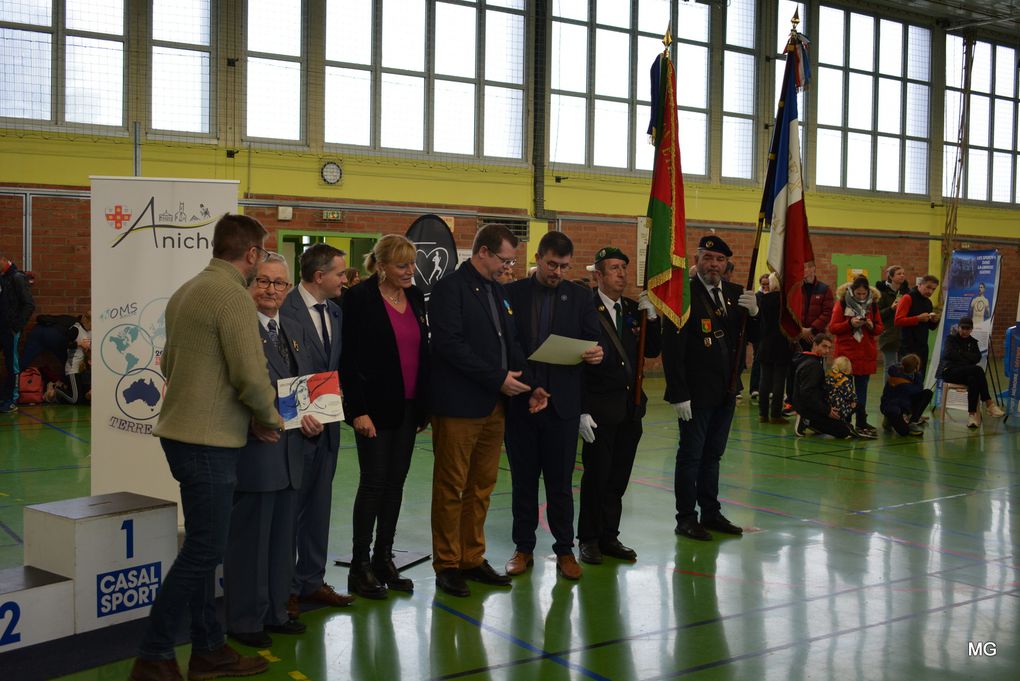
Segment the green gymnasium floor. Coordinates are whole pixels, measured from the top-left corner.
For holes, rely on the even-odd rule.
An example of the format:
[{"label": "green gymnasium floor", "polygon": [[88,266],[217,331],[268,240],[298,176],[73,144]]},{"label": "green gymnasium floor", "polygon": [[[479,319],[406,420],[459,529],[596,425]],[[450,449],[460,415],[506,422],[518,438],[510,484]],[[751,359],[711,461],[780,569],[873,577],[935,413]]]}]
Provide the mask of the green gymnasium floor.
[{"label": "green gymnasium floor", "polygon": [[[347,610],[320,609],[302,615],[310,630],[303,637],[274,636],[269,673],[257,678],[287,681],[357,679],[641,679],[858,680],[1017,679],[1020,596],[1017,568],[1020,424],[993,423],[974,433],[965,428],[965,415],[930,424],[923,440],[883,435],[876,441],[848,443],[817,438],[794,439],[791,427],[758,425],[756,407],[745,398],[738,410],[722,470],[721,488],[727,517],[750,530],[743,538],[698,542],[674,537],[672,477],[677,428],[670,407],[654,399],[625,506],[622,540],[640,553],[634,566],[610,559],[602,566],[588,566],[578,584],[558,579],[551,559],[542,560],[509,591],[472,584],[473,596],[463,600],[436,593],[430,565],[422,563],[407,572],[416,582],[416,593],[379,602],[361,599]],[[68,407],[27,407],[15,415],[0,415],[0,568],[21,563],[22,505],[90,494],[88,409]],[[398,549],[429,550],[430,438],[420,436],[398,531]],[[345,429],[335,489],[331,548],[338,554],[349,552],[351,506],[358,476],[350,431]],[[500,566],[512,553],[509,472],[504,463],[487,524],[490,562]],[[127,678],[130,660],[64,677],[86,681]],[[969,656],[969,642],[995,642],[996,655]],[[330,567],[327,580],[345,590],[346,569]],[[551,557],[551,537],[540,529],[540,547]],[[661,381],[651,380],[648,393],[661,396]],[[189,650],[182,646],[177,653],[184,669]],[[869,403],[878,405],[875,381]]]}]

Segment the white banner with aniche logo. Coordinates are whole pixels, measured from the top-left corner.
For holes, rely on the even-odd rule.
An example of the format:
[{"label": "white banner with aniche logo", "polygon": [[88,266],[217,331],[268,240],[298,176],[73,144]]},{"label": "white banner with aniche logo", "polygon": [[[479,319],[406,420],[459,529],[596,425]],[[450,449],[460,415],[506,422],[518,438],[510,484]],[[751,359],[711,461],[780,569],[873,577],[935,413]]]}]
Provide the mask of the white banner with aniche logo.
[{"label": "white banner with aniche logo", "polygon": [[237,181],[91,177],[91,293],[93,320],[91,450],[91,494],[127,491],[179,502],[179,487],[170,474],[158,439],[153,435],[166,385],[158,365],[166,337],[164,311],[169,296],[181,285],[204,268],[212,256],[212,241],[215,222],[226,212],[237,213]]}]

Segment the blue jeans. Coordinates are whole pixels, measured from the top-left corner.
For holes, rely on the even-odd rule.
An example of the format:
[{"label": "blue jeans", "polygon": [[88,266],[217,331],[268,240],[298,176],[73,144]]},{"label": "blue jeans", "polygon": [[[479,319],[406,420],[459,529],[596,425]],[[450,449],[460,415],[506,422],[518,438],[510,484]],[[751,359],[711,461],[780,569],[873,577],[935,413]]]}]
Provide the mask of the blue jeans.
[{"label": "blue jeans", "polygon": [[733,405],[714,408],[696,408],[692,410],[693,418],[689,421],[679,421],[679,444],[676,456],[674,487],[676,502],[676,518],[679,523],[696,517],[695,504],[700,508],[702,521],[721,512],[718,499],[720,460],[725,450],[734,413]]},{"label": "blue jeans", "polygon": [[227,542],[239,449],[188,444],[165,438],[160,438],[173,477],[180,483],[181,499],[185,524],[185,540],[177,557],[164,579],[149,616],[148,626],[139,651],[140,658],[155,660],[173,660],[176,632],[185,607],[190,610],[192,650],[196,652],[206,652],[218,649],[225,644],[224,632],[216,617],[214,598],[215,568],[223,559]]}]

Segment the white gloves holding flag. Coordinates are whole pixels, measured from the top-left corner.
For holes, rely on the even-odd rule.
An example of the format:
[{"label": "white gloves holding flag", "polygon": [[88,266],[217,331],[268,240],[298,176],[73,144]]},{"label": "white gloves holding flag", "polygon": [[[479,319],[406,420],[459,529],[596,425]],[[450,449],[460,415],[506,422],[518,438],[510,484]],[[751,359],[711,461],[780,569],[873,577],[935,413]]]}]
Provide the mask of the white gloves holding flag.
[{"label": "white gloves holding flag", "polygon": [[757,317],[759,309],[756,296],[754,292],[746,289],[738,298],[738,305],[745,308],[751,317]]},{"label": "white gloves holding flag", "polygon": [[587,443],[593,443],[595,438],[594,428],[597,428],[597,425],[590,415],[585,413],[580,415],[579,431],[581,438]]},{"label": "white gloves holding flag", "polygon": [[691,400],[678,403],[672,403],[671,405],[674,409],[678,418],[682,421],[690,421],[693,417]]},{"label": "white gloves holding flag", "polygon": [[654,306],[649,299],[646,291],[642,291],[638,300],[638,310],[644,310],[647,314],[647,319],[650,321],[657,319],[657,312]]}]

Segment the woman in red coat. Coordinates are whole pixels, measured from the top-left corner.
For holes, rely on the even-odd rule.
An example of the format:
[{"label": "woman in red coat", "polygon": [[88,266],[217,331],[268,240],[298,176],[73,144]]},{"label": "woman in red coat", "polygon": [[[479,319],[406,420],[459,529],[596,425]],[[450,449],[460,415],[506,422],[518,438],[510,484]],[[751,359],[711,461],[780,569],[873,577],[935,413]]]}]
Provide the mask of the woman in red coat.
[{"label": "woman in red coat", "polygon": [[829,327],[836,340],[834,356],[847,356],[851,363],[855,390],[857,396],[856,429],[866,434],[876,434],[877,430],[867,422],[866,406],[868,382],[877,367],[877,338],[884,329],[878,309],[879,292],[870,286],[867,278],[862,275],[857,277],[849,284],[844,284],[837,289]]}]

